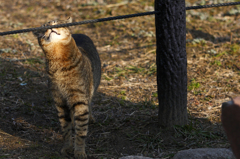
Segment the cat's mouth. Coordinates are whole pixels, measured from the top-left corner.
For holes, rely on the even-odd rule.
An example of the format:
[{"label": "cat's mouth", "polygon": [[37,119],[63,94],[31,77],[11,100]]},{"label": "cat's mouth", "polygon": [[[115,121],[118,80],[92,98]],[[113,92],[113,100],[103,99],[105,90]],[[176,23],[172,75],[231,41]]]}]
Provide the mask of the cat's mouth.
[{"label": "cat's mouth", "polygon": [[59,35],[61,34],[56,31],[52,29],[51,28],[51,33],[49,34],[53,33],[57,33],[55,34]]}]

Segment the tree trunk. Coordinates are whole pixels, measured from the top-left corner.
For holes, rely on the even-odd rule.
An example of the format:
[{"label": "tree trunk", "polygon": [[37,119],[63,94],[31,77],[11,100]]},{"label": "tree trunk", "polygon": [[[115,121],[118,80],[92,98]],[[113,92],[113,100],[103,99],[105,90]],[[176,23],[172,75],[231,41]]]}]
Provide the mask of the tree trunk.
[{"label": "tree trunk", "polygon": [[157,56],[156,58],[157,64],[157,79],[158,89],[159,111],[158,115],[159,117],[159,125],[166,127],[170,127],[174,125],[183,125],[187,124],[187,70],[186,47],[186,27],[185,0],[155,0],[155,10],[161,12],[155,15],[156,34],[157,48],[156,52]]}]

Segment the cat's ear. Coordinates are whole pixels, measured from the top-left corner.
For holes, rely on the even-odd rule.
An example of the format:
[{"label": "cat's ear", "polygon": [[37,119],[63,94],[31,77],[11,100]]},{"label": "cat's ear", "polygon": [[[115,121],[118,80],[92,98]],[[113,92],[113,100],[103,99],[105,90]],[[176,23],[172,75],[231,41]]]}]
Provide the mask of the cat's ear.
[{"label": "cat's ear", "polygon": [[67,22],[68,23],[72,23],[72,17],[68,17]]}]

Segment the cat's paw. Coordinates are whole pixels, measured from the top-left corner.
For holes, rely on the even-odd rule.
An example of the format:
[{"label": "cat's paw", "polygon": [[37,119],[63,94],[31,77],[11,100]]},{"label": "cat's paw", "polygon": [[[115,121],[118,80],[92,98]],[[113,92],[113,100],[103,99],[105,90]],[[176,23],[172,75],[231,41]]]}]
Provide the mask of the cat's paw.
[{"label": "cat's paw", "polygon": [[75,159],[87,159],[87,156],[85,152],[83,151],[74,151],[74,155]]}]

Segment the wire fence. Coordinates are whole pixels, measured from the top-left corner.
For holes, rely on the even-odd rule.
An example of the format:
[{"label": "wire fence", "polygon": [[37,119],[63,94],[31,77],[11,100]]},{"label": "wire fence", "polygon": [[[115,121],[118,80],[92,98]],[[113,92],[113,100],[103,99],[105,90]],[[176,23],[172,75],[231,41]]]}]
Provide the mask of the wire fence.
[{"label": "wire fence", "polygon": [[[130,18],[135,17],[142,16],[151,15],[159,13],[159,11],[149,11],[151,12],[146,12],[133,14],[117,16],[104,18],[90,20],[86,20],[78,22],[68,23],[64,24],[60,24],[51,26],[39,27],[26,29],[16,30],[12,31],[0,32],[0,36],[2,36],[12,34],[22,33],[26,32],[30,32],[38,30],[44,30],[52,28],[56,28],[72,26],[77,25],[87,24],[101,22],[114,20]],[[186,10],[199,9],[207,8],[218,7],[228,6],[235,5],[240,5],[240,2],[231,2],[227,3],[223,3],[217,4],[206,5],[194,6],[186,7]]]}]

